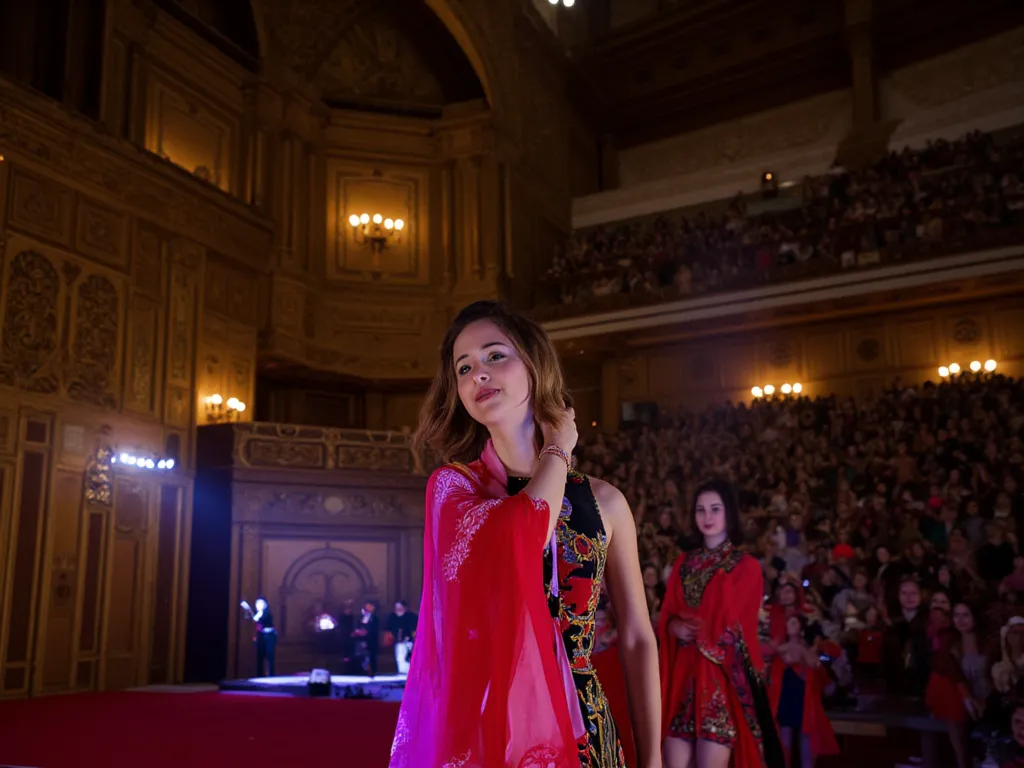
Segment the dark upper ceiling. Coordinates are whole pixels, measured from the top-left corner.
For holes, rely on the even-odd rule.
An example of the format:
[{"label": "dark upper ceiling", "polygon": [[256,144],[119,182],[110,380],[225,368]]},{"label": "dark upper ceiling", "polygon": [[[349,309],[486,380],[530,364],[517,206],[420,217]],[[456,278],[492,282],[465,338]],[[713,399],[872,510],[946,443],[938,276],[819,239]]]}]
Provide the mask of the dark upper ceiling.
[{"label": "dark upper ceiling", "polygon": [[423,0],[376,0],[364,8],[345,32],[322,69],[324,101],[332,106],[404,113],[437,114],[444,105],[484,98],[483,88],[470,62],[447,28]]},{"label": "dark upper ceiling", "polygon": [[[604,38],[576,49],[574,57],[587,80],[605,132],[615,136],[620,147],[634,146],[852,84],[847,45],[843,2],[812,0],[706,0],[670,6],[668,10],[630,25],[609,31]],[[878,73],[947,51],[1024,23],[1024,1],[1007,0],[877,0],[871,30]],[[588,28],[601,28],[591,20]]]},{"label": "dark upper ceiling", "polygon": [[155,5],[164,10],[192,29],[237,62],[255,73],[258,69],[261,52],[251,0],[154,0]]}]

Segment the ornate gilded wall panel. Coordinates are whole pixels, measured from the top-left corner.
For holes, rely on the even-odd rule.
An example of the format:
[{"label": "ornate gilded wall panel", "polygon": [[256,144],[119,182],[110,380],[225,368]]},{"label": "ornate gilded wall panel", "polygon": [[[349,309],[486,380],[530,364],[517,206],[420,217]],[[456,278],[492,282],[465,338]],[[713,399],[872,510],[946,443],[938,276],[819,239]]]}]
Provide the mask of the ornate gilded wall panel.
[{"label": "ornate gilded wall panel", "polygon": [[180,603],[181,579],[179,542],[182,536],[183,495],[187,489],[171,484],[162,484],[160,488],[157,515],[157,536],[153,614],[150,644],[151,650],[147,683],[156,684],[173,682],[172,675],[174,654],[176,649],[177,610]]},{"label": "ornate gilded wall panel", "polygon": [[12,237],[8,244],[8,254],[5,265],[2,328],[0,332],[0,383],[48,394],[56,393],[60,386],[61,364],[60,360],[61,326],[60,320],[66,293],[56,259],[21,238]]},{"label": "ornate gilded wall panel", "polygon": [[47,511],[47,528],[50,533],[48,568],[43,580],[44,609],[39,631],[43,642],[41,690],[65,690],[71,687],[77,643],[74,636],[81,573],[78,564],[82,502],[82,476],[80,471],[57,470],[53,481],[51,501]]},{"label": "ornate gilded wall panel", "polygon": [[139,684],[142,653],[141,645],[142,623],[139,616],[143,610],[146,539],[149,523],[149,488],[132,479],[118,478],[116,482],[114,513],[114,533],[110,555],[110,569],[108,577],[108,607],[104,655],[104,684],[106,688],[117,689]]},{"label": "ornate gilded wall panel", "polygon": [[151,297],[158,298],[164,296],[164,284],[166,245],[165,237],[160,231],[141,222],[136,222],[134,233],[132,268],[132,284],[137,291]]},{"label": "ornate gilded wall panel", "polygon": [[[428,206],[430,173],[426,168],[334,158],[327,159],[326,174],[328,278],[363,281],[383,280],[401,284],[426,284],[429,280],[430,227]],[[348,220],[351,214],[380,212],[385,218],[402,219],[407,223],[399,244],[393,240],[381,251],[376,253],[367,245],[356,243]]]},{"label": "ornate gilded wall panel", "polygon": [[226,191],[234,191],[234,181],[232,177],[233,156],[238,144],[238,118],[223,111],[215,101],[206,98],[161,69],[150,65],[147,90],[146,148],[199,178]]},{"label": "ornate gilded wall panel", "polygon": [[977,310],[943,312],[943,346],[946,357],[945,362],[956,361],[963,365],[975,359],[985,360],[990,354],[991,344],[990,322],[987,313]]},{"label": "ornate gilded wall panel", "polygon": [[936,343],[935,324],[933,318],[914,322],[899,323],[894,328],[896,339],[895,343],[898,350],[898,364],[906,367],[931,368],[939,357]]},{"label": "ornate gilded wall panel", "polygon": [[1024,348],[1024,307],[1002,307],[997,311],[995,328],[996,340],[993,351],[998,357],[1005,359],[1009,357],[1019,355]]},{"label": "ornate gilded wall panel", "polygon": [[202,261],[202,249],[187,241],[178,239],[171,244],[172,257],[169,282],[167,320],[167,364],[165,373],[166,391],[164,418],[167,425],[184,428],[190,426],[193,409],[193,394],[198,314],[200,277]]},{"label": "ornate gilded wall panel", "polygon": [[70,349],[66,391],[70,399],[105,408],[116,408],[120,399],[121,345],[124,311],[124,281],[119,279],[116,283],[103,274],[84,274],[75,285],[73,333]]},{"label": "ornate gilded wall panel", "polygon": [[141,292],[132,296],[129,303],[128,320],[126,332],[126,368],[123,399],[125,408],[132,412],[151,417],[160,414],[159,399],[162,389],[159,385],[161,366],[161,316],[160,307],[155,300],[144,296]]},{"label": "ornate gilded wall panel", "polygon": [[[965,371],[973,360],[996,359],[1002,370],[1012,374],[1024,364],[1022,349],[1024,313],[1013,298],[948,306],[933,310],[894,312],[878,317],[808,324],[785,329],[739,334],[724,338],[694,340],[678,346],[652,348],[645,354],[618,360],[619,400],[636,402],[648,400],[697,408],[706,403],[749,397],[751,387],[772,384],[778,389],[784,383],[802,382],[805,394],[814,395],[832,391],[844,394],[875,392],[898,376],[906,382],[936,380],[938,366],[958,362]],[[692,367],[692,360],[700,359],[723,370],[720,386],[706,386],[686,373],[672,386],[673,359],[682,360],[685,367]]]},{"label": "ornate gilded wall panel", "polygon": [[890,354],[885,326],[869,326],[852,329],[845,337],[849,348],[848,359],[853,369],[859,371],[866,371],[892,368],[895,362]]},{"label": "ornate gilded wall panel", "polygon": [[124,215],[109,209],[81,195],[78,203],[75,236],[75,247],[76,251],[105,265],[127,272],[129,260],[129,252],[126,245],[127,231],[127,220]]},{"label": "ornate gilded wall panel", "polygon": [[62,245],[72,246],[75,193],[55,182],[32,174],[17,167],[11,174],[11,201],[8,221],[9,225]]},{"label": "ornate gilded wall panel", "polygon": [[0,455],[8,454],[12,454],[14,451],[17,423],[17,412],[12,408],[0,407]]}]

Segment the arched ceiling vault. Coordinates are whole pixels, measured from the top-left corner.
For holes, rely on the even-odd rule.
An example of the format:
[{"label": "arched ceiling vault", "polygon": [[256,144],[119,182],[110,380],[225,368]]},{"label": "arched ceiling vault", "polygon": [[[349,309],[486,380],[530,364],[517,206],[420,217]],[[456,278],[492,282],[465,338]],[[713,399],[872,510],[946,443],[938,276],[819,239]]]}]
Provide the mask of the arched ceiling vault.
[{"label": "arched ceiling vault", "polygon": [[261,18],[260,29],[267,32],[267,57],[305,81],[316,83],[324,100],[340,106],[437,110],[446,104],[486,97],[493,106],[485,64],[452,6],[458,0],[252,0],[255,11]]}]

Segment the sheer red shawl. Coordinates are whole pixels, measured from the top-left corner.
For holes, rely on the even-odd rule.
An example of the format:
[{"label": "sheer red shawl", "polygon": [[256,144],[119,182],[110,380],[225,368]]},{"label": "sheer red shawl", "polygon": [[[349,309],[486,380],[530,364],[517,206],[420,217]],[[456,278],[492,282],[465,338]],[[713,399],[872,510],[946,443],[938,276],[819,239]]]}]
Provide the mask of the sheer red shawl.
[{"label": "sheer red shawl", "polygon": [[485,461],[443,467],[432,474],[426,491],[423,588],[415,648],[392,748],[390,768],[578,768],[579,761],[570,712],[567,692],[557,662],[555,628],[545,600],[541,562],[549,515],[548,504],[522,493],[508,498],[499,461],[495,472],[485,450]]}]

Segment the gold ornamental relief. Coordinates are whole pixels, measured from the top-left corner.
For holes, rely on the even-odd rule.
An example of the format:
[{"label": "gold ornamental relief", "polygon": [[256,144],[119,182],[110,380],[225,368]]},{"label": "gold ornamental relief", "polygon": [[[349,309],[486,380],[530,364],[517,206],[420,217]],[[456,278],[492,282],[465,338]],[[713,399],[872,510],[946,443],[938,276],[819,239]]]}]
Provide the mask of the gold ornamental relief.
[{"label": "gold ornamental relief", "polygon": [[118,368],[120,297],[117,289],[108,278],[98,275],[90,275],[78,285],[75,335],[71,350],[70,376],[67,385],[68,394],[72,399],[107,408],[116,408],[118,400],[112,392]]},{"label": "gold ornamental relief", "polygon": [[0,346],[0,382],[43,393],[55,393],[59,387],[59,311],[61,292],[61,281],[57,270],[48,258],[35,251],[22,251],[11,259],[6,282],[7,295]]}]

